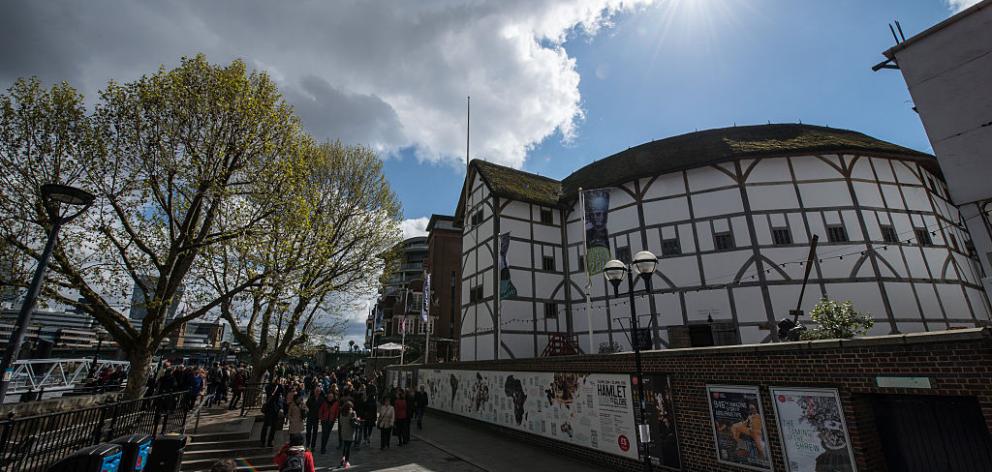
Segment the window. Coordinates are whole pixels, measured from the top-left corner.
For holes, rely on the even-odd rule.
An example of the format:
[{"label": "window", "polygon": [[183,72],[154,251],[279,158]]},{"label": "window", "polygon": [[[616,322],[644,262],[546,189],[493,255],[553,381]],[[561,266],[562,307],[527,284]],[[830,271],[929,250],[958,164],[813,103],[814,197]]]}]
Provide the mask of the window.
[{"label": "window", "polygon": [[552,210],[548,209],[540,209],[540,223],[548,225],[553,225],[553,215]]},{"label": "window", "polygon": [[772,231],[773,241],[775,245],[788,245],[793,243],[793,242],[789,228],[773,228]]},{"label": "window", "polygon": [[544,318],[557,318],[557,313],[558,315],[556,303],[544,303]]},{"label": "window", "polygon": [[676,237],[675,239],[666,239],[662,241],[661,250],[663,256],[675,256],[681,254],[681,250],[679,241]]},{"label": "window", "polygon": [[714,234],[714,245],[717,251],[731,250],[735,248],[735,245],[732,233],[728,232],[718,233]]},{"label": "window", "polygon": [[914,228],[914,232],[917,240],[917,244],[921,246],[929,246],[933,245],[929,232],[924,228]]},{"label": "window", "polygon": [[689,329],[690,347],[701,347],[714,346],[713,332],[710,325],[706,324],[704,325],[689,325]]},{"label": "window", "polygon": [[483,210],[479,210],[475,212],[474,212],[471,217],[471,224],[472,226],[476,226],[480,224],[483,220]]},{"label": "window", "polygon": [[883,241],[890,243],[898,243],[898,237],[896,232],[893,226],[889,225],[880,226]]},{"label": "window", "polygon": [[472,304],[481,302],[483,298],[483,287],[480,285],[470,288],[470,302]]},{"label": "window", "polygon": [[553,256],[543,256],[542,261],[542,269],[546,271],[555,271],[555,261]]},{"label": "window", "polygon": [[414,292],[410,300],[410,304],[408,307],[408,311],[416,312],[420,312],[424,304],[423,296],[423,292]]},{"label": "window", "polygon": [[650,328],[640,328],[636,330],[631,330],[632,339],[631,340],[632,344],[637,345],[640,350],[653,350],[653,342]]},{"label": "window", "polygon": [[[977,258],[977,250],[974,244],[971,240],[966,240],[965,245],[966,252],[969,256],[973,258]],[[989,260],[992,261],[992,259]]]},{"label": "window", "polygon": [[622,262],[626,264],[629,264],[631,260],[631,255],[629,246],[625,246],[616,248],[615,257]]},{"label": "window", "polygon": [[584,255],[579,254],[577,261],[578,265],[578,271],[585,271],[585,264]]},{"label": "window", "polygon": [[960,251],[956,236],[952,233],[948,235],[950,240],[951,246],[955,251]]},{"label": "window", "polygon": [[828,225],[827,230],[828,240],[831,242],[849,242],[845,227],[842,225]]}]

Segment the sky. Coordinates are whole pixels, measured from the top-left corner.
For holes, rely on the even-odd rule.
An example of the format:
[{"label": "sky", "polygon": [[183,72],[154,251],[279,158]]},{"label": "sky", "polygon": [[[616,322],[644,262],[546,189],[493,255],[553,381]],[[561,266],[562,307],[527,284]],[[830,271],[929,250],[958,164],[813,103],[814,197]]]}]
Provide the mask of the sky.
[{"label": "sky", "polygon": [[[18,77],[37,76],[48,84],[66,80],[92,99],[108,80],[128,81],[201,52],[219,65],[240,58],[252,68],[269,73],[310,132],[319,139],[367,145],[381,153],[388,181],[403,203],[405,236],[422,235],[431,213],[452,214],[464,176],[466,135],[466,97],[471,96],[471,156],[560,179],[590,162],[647,141],[698,130],[744,124],[799,122],[851,129],[918,150],[931,150],[899,71],[870,71],[894,42],[887,24],[897,19],[908,38],[978,0],[587,0],[288,1],[25,1],[0,1],[0,88],[5,89]],[[361,341],[365,312],[356,309],[346,339]]]}]

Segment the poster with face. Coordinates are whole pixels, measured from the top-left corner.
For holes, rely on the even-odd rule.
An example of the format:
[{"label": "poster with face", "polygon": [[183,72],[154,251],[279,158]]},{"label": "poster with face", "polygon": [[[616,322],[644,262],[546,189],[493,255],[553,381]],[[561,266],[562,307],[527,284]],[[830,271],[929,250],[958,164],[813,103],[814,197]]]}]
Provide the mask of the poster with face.
[{"label": "poster with face", "polygon": [[770,391],[782,440],[787,470],[791,472],[854,472],[856,468],[841,404],[837,390],[833,389],[799,388],[781,388],[771,387]]},{"label": "poster with face", "polygon": [[[652,465],[681,470],[681,466],[675,420],[671,386],[669,376],[662,374],[651,374],[642,376],[646,400],[645,405],[646,421],[649,427],[651,440],[648,450]],[[638,387],[633,387],[633,395],[635,402],[639,401]],[[639,414],[635,408],[635,418]]]},{"label": "poster with face", "polygon": [[586,251],[585,263],[589,274],[594,275],[602,272],[604,265],[612,258],[610,253],[607,226],[609,207],[610,195],[608,190],[588,190],[583,192],[585,211]]},{"label": "poster with face", "polygon": [[771,471],[772,467],[767,447],[767,436],[758,388],[746,386],[734,386],[708,385],[707,394],[718,461],[724,463],[760,471]]},{"label": "poster with face", "polygon": [[626,375],[549,372],[468,371],[463,370],[421,369],[418,375],[429,396],[429,405],[433,408],[577,445],[634,459],[638,457],[630,380]]},{"label": "poster with face", "polygon": [[510,243],[510,232],[500,234],[499,265],[499,274],[500,300],[506,300],[514,297],[518,294],[510,278],[510,272],[509,265],[507,261],[507,255]]}]

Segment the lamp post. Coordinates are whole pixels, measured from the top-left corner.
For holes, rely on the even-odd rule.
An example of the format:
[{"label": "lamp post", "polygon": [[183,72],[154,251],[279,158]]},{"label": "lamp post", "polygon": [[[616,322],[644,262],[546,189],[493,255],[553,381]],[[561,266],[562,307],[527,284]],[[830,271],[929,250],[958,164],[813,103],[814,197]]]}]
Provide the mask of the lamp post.
[{"label": "lamp post", "polygon": [[[13,375],[13,364],[21,347],[23,339],[41,288],[47,266],[54,248],[60,228],[83,212],[91,205],[95,198],[92,194],[80,189],[68,186],[56,184],[46,184],[41,186],[41,194],[43,203],[49,215],[51,223],[45,248],[40,258],[20,311],[15,329],[11,336],[0,365],[0,371],[3,375],[0,379],[0,404],[2,404]],[[62,204],[71,207],[80,207],[76,212],[61,217],[59,211]]]},{"label": "lamp post", "polygon": [[648,446],[650,442],[650,433],[645,414],[645,396],[643,382],[643,375],[640,348],[640,337],[634,295],[633,269],[637,271],[645,283],[645,287],[650,295],[651,279],[658,262],[657,257],[649,251],[641,251],[636,254],[633,263],[628,265],[618,260],[611,260],[606,263],[603,270],[606,278],[612,285],[615,298],[619,298],[619,284],[626,277],[628,284],[628,292],[631,315],[632,339],[635,361],[635,372],[639,398],[638,407],[640,422],[637,426],[639,442],[638,449],[643,455],[646,471],[650,472],[652,468]]}]

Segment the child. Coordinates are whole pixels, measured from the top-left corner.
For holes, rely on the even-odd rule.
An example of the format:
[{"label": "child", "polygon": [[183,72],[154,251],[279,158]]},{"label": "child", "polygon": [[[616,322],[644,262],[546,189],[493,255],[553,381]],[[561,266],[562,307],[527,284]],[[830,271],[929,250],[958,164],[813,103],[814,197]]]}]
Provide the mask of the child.
[{"label": "child", "polygon": [[280,472],[315,472],[315,464],[311,452],[307,451],[304,442],[305,439],[303,434],[295,433],[289,435],[289,443],[283,446],[280,451],[275,457],[275,463],[278,467]]},{"label": "child", "polygon": [[347,401],[341,406],[338,422],[338,426],[343,445],[343,456],[340,464],[345,468],[350,468],[349,460],[357,423],[358,425],[358,418],[351,401]]}]

